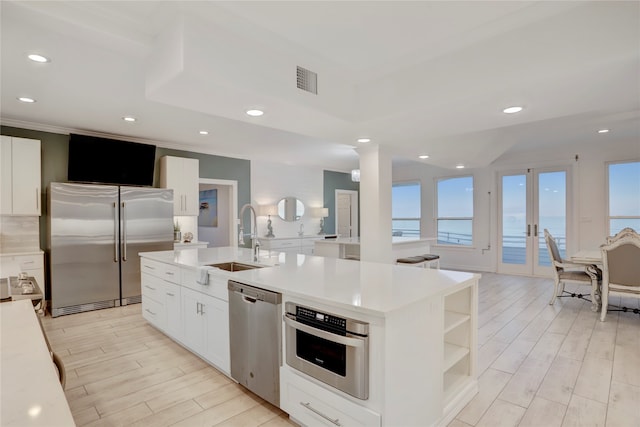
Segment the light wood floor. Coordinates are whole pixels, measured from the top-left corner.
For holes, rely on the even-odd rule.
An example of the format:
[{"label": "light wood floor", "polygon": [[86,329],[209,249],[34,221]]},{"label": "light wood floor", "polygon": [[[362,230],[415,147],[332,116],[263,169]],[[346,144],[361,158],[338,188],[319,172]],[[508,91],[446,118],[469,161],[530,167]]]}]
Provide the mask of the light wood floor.
[{"label": "light wood floor", "polygon": [[[599,314],[590,311],[590,303],[574,298],[560,298],[553,307],[548,305],[552,290],[552,280],[483,273],[479,291],[479,393],[457,416],[449,427],[480,426],[640,426],[640,315],[610,311],[604,324],[599,321]],[[242,388],[147,324],[140,314],[140,304],[55,318],[45,317],[43,323],[53,348],[62,358],[67,370],[66,394],[77,425],[220,426],[294,426],[283,412]],[[638,300],[624,300],[626,306],[638,307]]]}]

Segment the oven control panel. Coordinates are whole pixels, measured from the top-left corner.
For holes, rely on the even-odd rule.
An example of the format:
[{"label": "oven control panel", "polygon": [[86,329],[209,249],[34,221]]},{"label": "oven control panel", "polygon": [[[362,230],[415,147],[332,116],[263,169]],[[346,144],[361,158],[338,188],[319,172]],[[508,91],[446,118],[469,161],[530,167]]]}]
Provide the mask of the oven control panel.
[{"label": "oven control panel", "polygon": [[314,323],[321,323],[325,325],[329,325],[335,328],[342,330],[346,330],[346,319],[338,317],[333,315],[320,312],[315,310],[300,306],[296,306],[296,317],[300,320],[305,320],[310,321]]}]

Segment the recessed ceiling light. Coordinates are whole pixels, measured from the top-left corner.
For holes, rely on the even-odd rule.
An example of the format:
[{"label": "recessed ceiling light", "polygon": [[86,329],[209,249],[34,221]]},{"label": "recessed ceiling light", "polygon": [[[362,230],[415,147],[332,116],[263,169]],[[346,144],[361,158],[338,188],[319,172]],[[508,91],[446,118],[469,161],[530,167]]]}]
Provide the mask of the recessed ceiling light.
[{"label": "recessed ceiling light", "polygon": [[362,143],[367,143],[371,141],[371,139],[369,138],[361,138],[357,139],[357,142]]},{"label": "recessed ceiling light", "polygon": [[130,116],[126,116],[122,118],[124,121],[131,122],[135,122],[137,119],[134,117]]},{"label": "recessed ceiling light", "polygon": [[601,134],[610,132],[610,130],[608,129],[602,129],[598,130],[599,131],[597,132]]},{"label": "recessed ceiling light", "polygon": [[35,99],[27,97],[18,97],[17,99],[22,102],[27,103],[32,103],[36,102]]},{"label": "recessed ceiling light", "polygon": [[209,133],[209,132],[205,130],[203,130],[199,131],[199,134],[202,135],[208,135]]},{"label": "recessed ceiling light", "polygon": [[462,169],[466,167],[462,164],[460,164],[456,165],[457,170],[458,169]]},{"label": "recessed ceiling light", "polygon": [[517,106],[513,106],[503,109],[503,111],[504,113],[509,114],[517,113],[523,110],[523,107]]},{"label": "recessed ceiling light", "polygon": [[31,60],[35,62],[44,63],[50,62],[50,59],[44,56],[37,54],[29,54],[28,57]]},{"label": "recessed ceiling light", "polygon": [[419,155],[418,157],[421,159],[425,159],[429,158],[429,155]]},{"label": "recessed ceiling light", "polygon": [[258,117],[263,115],[265,113],[261,110],[255,109],[251,109],[246,111],[246,114],[253,117]]}]

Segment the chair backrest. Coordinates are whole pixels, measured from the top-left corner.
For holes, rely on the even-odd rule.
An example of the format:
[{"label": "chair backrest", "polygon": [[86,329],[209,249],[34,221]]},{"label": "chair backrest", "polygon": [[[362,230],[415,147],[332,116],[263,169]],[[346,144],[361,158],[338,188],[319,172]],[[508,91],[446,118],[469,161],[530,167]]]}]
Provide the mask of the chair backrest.
[{"label": "chair backrest", "polygon": [[547,248],[552,262],[552,266],[554,267],[556,271],[562,271],[562,268],[554,264],[555,261],[561,263],[562,259],[554,239],[547,229],[544,229],[544,235]]},{"label": "chair backrest", "polygon": [[625,228],[624,228],[615,235],[614,236],[610,236],[606,238],[606,244],[609,244],[622,238],[628,235],[631,235],[640,236],[633,228],[627,227]]},{"label": "chair backrest", "polygon": [[610,284],[621,286],[640,287],[640,235],[634,232],[633,234],[628,234],[608,244],[603,245],[601,248],[603,263],[603,280]]}]

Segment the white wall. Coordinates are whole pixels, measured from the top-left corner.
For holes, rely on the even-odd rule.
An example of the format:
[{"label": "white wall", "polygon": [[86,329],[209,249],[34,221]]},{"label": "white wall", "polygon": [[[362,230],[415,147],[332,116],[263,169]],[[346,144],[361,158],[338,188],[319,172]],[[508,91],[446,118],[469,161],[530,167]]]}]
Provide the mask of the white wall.
[{"label": "white wall", "polygon": [[[310,217],[310,208],[323,207],[323,169],[259,161],[251,161],[251,171],[252,205],[256,208],[260,205],[275,205],[281,198],[291,196],[299,199],[305,204],[305,212],[300,221],[292,222],[286,222],[275,216],[271,216],[273,231],[276,237],[296,237],[302,223],[305,235],[313,235],[318,233],[320,228],[320,219]],[[258,233],[261,238],[267,233],[267,217],[258,217]]]},{"label": "white wall", "polygon": [[[431,251],[441,255],[441,266],[445,268],[480,271],[497,271],[497,178],[500,171],[557,166],[570,166],[572,179],[572,198],[570,212],[571,239],[567,243],[569,253],[584,249],[598,248],[608,234],[608,227],[606,221],[607,210],[606,187],[606,161],[640,160],[640,147],[637,141],[628,141],[614,146],[604,143],[600,146],[557,147],[552,150],[514,154],[500,158],[489,167],[481,169],[457,170],[442,169],[417,162],[394,167],[393,174],[393,181],[420,181],[422,190],[421,206],[422,210],[421,230],[423,236],[430,237],[435,236],[435,180],[442,177],[468,175],[474,175],[474,245],[470,248],[434,246]],[[578,161],[574,160],[577,153]]]}]

